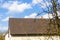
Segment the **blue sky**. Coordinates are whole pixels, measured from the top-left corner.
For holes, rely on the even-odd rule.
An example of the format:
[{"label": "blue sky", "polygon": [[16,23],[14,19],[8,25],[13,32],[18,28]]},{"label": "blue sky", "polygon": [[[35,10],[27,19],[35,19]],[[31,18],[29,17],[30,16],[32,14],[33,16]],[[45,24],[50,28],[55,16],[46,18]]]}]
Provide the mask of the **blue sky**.
[{"label": "blue sky", "polygon": [[[52,4],[48,0],[45,0],[45,2],[43,0],[0,0],[0,31],[4,31],[8,29],[8,21],[9,21],[9,18],[40,18],[42,15],[44,18],[48,18],[48,16],[47,13],[41,13],[42,12],[44,11],[42,9],[47,10],[47,7],[51,6]],[[37,16],[38,13],[41,13],[41,15]],[[48,4],[46,5],[46,4]],[[37,16],[37,17],[36,16]]]}]

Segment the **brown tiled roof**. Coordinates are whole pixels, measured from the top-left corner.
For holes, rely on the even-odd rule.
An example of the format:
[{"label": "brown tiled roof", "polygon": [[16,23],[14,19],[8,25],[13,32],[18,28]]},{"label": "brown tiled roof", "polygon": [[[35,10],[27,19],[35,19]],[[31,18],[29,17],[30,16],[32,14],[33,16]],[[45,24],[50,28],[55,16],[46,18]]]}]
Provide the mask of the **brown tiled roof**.
[{"label": "brown tiled roof", "polygon": [[[46,32],[48,32],[49,23],[49,20],[47,19],[33,19],[25,18],[27,19],[23,18],[10,18],[9,21],[9,25],[10,33],[13,34],[50,34]],[[51,34],[55,34],[54,33],[51,29]]]}]

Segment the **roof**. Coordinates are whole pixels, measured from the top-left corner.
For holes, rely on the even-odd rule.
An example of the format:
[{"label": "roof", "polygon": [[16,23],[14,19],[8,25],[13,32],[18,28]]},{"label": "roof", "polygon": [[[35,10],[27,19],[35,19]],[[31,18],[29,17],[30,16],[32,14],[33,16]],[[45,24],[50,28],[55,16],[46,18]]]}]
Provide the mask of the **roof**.
[{"label": "roof", "polygon": [[[33,19],[29,18],[9,18],[9,24],[10,34],[13,35],[20,35],[20,34],[22,35],[29,34],[27,35],[31,34],[29,35],[34,34],[50,34],[48,33],[49,23],[49,19],[35,19],[31,18]],[[57,34],[57,32],[55,32],[51,30],[50,29],[50,33],[52,34],[56,33],[54,34]],[[51,26],[50,28],[52,28]],[[53,27],[53,29],[54,29],[54,28]]]}]

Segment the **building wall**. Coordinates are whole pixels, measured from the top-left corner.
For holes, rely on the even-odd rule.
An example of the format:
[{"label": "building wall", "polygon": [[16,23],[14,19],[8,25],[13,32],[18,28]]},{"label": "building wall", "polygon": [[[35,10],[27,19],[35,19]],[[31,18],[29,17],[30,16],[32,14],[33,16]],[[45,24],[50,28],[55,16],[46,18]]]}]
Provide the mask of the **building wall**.
[{"label": "building wall", "polygon": [[[52,37],[47,36],[16,36],[12,37],[11,34],[9,38],[7,33],[7,35],[5,36],[5,40],[48,40],[46,39],[51,40],[53,39],[54,40],[60,40],[59,36],[50,36]],[[49,37],[49,39],[47,38]]]},{"label": "building wall", "polygon": [[5,40],[11,40],[11,35],[6,34],[5,36]]}]

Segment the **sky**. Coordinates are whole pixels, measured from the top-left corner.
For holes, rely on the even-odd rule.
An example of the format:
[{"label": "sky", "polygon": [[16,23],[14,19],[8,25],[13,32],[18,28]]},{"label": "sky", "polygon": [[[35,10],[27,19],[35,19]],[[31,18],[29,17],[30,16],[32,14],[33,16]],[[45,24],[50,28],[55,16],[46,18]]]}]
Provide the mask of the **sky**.
[{"label": "sky", "polygon": [[[42,15],[44,18],[48,18],[48,14],[46,13],[42,13],[44,8],[45,11],[46,10],[48,9],[46,8],[52,5],[50,1],[51,0],[47,1],[49,0],[42,1],[44,0],[0,0],[0,32],[2,32],[8,30],[9,24],[9,18],[40,18]],[[40,15],[38,17],[37,14],[40,13]]]}]

